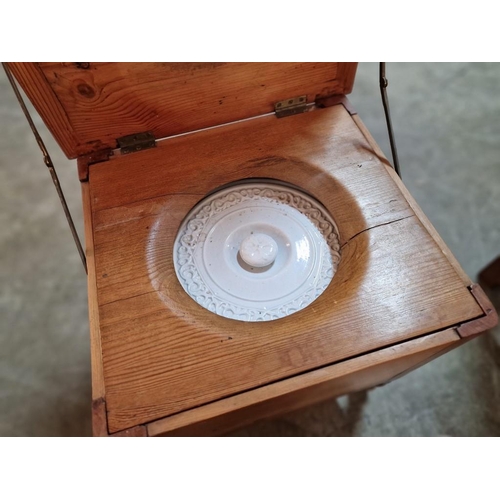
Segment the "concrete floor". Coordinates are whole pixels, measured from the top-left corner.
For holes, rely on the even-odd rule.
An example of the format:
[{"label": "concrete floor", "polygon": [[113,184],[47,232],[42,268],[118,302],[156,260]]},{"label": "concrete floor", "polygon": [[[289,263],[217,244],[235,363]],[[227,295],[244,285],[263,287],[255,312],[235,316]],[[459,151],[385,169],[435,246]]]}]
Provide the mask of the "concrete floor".
[{"label": "concrete floor", "polygon": [[[90,374],[86,288],[86,279],[56,194],[32,135],[3,72],[0,79],[0,436],[90,436]],[[406,184],[470,277],[475,279],[479,270],[500,254],[500,64],[388,64],[389,94],[403,177]],[[332,400],[283,417],[244,428],[232,435],[247,436],[500,436],[500,372],[498,352],[498,332],[491,332],[381,388]],[[351,101],[383,150],[390,155],[378,87],[378,65],[360,64]],[[67,160],[37,118],[79,229],[83,227],[76,164]]]}]

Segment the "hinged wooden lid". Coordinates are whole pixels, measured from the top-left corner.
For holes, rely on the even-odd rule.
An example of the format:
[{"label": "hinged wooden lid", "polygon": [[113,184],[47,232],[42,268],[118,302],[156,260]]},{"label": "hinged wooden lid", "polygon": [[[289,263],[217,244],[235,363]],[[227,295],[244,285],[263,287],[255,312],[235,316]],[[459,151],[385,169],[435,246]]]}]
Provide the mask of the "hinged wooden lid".
[{"label": "hinged wooden lid", "polygon": [[274,111],[274,104],[280,100],[306,95],[308,102],[333,95],[346,94],[352,91],[357,64],[353,63],[9,63],[9,67],[67,156],[73,158],[104,149],[117,148],[117,138],[144,132],[152,132],[156,139],[230,122]]}]

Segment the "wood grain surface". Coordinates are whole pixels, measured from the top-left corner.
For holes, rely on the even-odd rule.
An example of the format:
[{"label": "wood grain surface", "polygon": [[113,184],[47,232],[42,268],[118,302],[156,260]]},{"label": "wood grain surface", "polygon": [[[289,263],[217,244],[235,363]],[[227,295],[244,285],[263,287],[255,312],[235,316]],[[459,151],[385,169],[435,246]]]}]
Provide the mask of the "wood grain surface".
[{"label": "wood grain surface", "polygon": [[[163,141],[154,149],[111,159],[88,167],[93,216],[96,276],[109,433],[113,433],[215,401],[449,327],[484,314],[445,255],[419,219],[387,169],[345,108],[341,105],[281,119],[271,116]],[[309,307],[286,318],[268,323],[244,323],[219,317],[203,309],[185,294],[173,272],[173,241],[183,217],[193,205],[211,191],[233,180],[264,177],[290,182],[313,194],[333,215],[341,234],[342,256],[339,269],[328,289]]]},{"label": "wood grain surface", "polygon": [[67,156],[73,158],[99,150],[116,147],[116,139],[123,136],[149,131],[159,138],[272,112],[276,102],[292,97],[306,95],[309,102],[336,94],[346,94],[351,92],[357,67],[357,63],[8,63],[11,70]]},{"label": "wood grain surface", "polygon": [[460,265],[446,244],[422,210],[406,187],[401,179],[397,174],[394,169],[377,144],[369,131],[358,116],[352,116],[354,120],[380,161],[385,164],[387,170],[402,193],[412,209],[418,217],[426,229],[436,242],[455,269],[457,273],[462,279],[464,283],[468,286],[472,285],[472,282]]},{"label": "wood grain surface", "polygon": [[93,401],[105,398],[105,389],[103,373],[102,354],[100,330],[99,311],[97,296],[96,271],[94,249],[94,232],[91,207],[90,192],[88,183],[81,183],[82,192],[83,210],[85,233],[85,250],[87,262],[87,271],[89,320],[90,336],[91,365],[92,383],[92,397]]},{"label": "wood grain surface", "polygon": [[233,396],[156,421],[147,425],[149,435],[192,436],[220,435],[263,418],[269,418],[335,397],[370,388],[387,382],[426,362],[463,342],[453,329],[449,329],[338,363]]}]

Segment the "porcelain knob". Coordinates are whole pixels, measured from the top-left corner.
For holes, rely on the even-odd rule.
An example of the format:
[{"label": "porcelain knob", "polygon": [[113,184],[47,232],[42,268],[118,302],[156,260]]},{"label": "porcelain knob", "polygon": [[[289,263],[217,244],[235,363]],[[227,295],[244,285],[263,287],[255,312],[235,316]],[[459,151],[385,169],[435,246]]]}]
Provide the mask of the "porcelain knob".
[{"label": "porcelain knob", "polygon": [[263,267],[268,266],[273,263],[276,258],[278,250],[278,246],[275,240],[271,237],[263,233],[254,233],[245,238],[241,244],[240,249],[240,255],[243,261],[250,266],[255,267]]}]

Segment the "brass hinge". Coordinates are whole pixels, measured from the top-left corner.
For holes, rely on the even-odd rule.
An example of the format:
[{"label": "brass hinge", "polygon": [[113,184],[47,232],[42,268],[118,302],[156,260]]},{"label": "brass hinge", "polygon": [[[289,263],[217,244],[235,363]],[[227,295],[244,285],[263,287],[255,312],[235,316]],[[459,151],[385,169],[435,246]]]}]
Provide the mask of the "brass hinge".
[{"label": "brass hinge", "polygon": [[277,117],[280,118],[301,113],[302,113],[308,109],[307,100],[307,96],[303,95],[298,97],[286,99],[282,101],[277,102],[274,107],[275,112]]},{"label": "brass hinge", "polygon": [[117,139],[118,146],[122,154],[127,154],[151,148],[156,147],[156,141],[154,135],[150,132],[146,132],[142,133],[139,133],[126,136]]}]

